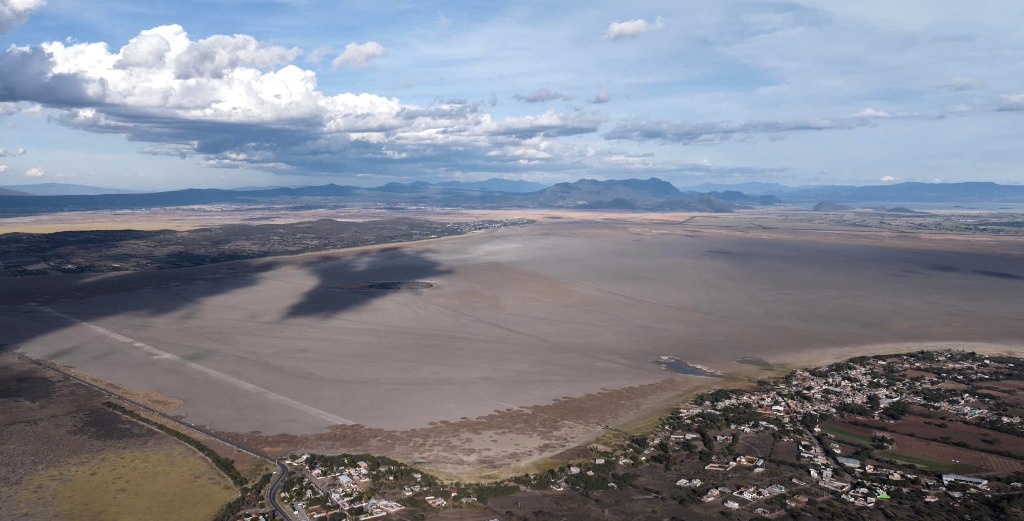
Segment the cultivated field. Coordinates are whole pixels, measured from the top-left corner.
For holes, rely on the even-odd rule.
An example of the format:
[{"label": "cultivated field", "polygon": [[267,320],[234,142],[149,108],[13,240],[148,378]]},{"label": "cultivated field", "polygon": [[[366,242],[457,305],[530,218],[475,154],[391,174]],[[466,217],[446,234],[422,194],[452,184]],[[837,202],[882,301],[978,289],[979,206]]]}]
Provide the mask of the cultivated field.
[{"label": "cultivated field", "polygon": [[[987,446],[981,439],[999,440],[998,444],[989,447],[1013,453],[1018,450],[1020,438],[955,422],[942,422],[916,417],[909,417],[895,423],[858,417],[854,421],[877,427],[873,428],[849,423],[844,421],[830,420],[821,425],[822,431],[833,435],[836,440],[850,442],[860,447],[869,446],[874,435],[883,435],[894,440],[891,449],[877,452],[880,457],[918,465],[937,472],[989,472],[1003,474],[1024,471],[1024,461],[979,451],[974,448]],[[952,446],[948,443],[965,443],[971,447]],[[855,449],[850,450],[844,449],[843,454],[852,454]],[[941,439],[941,443],[923,438]],[[944,429],[936,424],[946,424]]]},{"label": "cultivated field", "polygon": [[[1024,243],[962,237],[879,235],[880,247],[868,235],[745,226],[732,221],[719,227],[684,216],[602,214],[586,219],[552,213],[537,224],[418,244],[242,261],[185,269],[116,274],[45,276],[0,280],[0,340],[36,358],[50,359],[142,393],[151,391],[182,404],[172,413],[227,433],[256,447],[284,454],[301,450],[367,452],[391,455],[453,475],[481,475],[535,463],[619,426],[640,424],[699,388],[730,386],[788,367],[821,364],[859,354],[930,346],[1024,353],[1024,269]],[[668,355],[721,373],[723,378],[678,375],[652,362]],[[372,283],[427,282],[372,290]]]},{"label": "cultivated field", "polygon": [[987,470],[996,473],[1005,474],[1024,471],[1024,462],[1009,458],[968,449],[896,434],[892,436],[894,443],[891,450],[878,452],[877,456],[919,465],[936,472],[983,472]]},{"label": "cultivated field", "polygon": [[1010,453],[1019,457],[1024,457],[1024,439],[1019,437],[952,421],[931,420],[914,416],[909,416],[895,423],[888,423],[876,420],[858,419],[869,425],[876,425],[890,431],[902,434],[911,435],[921,438],[959,444],[964,444],[973,448],[992,450]]}]

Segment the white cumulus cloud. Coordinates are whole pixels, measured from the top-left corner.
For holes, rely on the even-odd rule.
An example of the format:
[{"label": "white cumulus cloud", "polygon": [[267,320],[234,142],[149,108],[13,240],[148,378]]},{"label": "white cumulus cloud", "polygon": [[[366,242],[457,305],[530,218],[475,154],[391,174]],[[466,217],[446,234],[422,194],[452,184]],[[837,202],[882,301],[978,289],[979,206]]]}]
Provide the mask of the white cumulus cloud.
[{"label": "white cumulus cloud", "polygon": [[44,169],[38,167],[34,167],[29,169],[24,172],[24,176],[29,177],[42,177],[45,173]]},{"label": "white cumulus cloud", "polygon": [[6,172],[11,168],[7,165],[0,164],[0,174],[6,173]]},{"label": "white cumulus cloud", "polygon": [[354,42],[347,44],[343,52],[333,60],[332,64],[334,68],[339,68],[344,66],[348,66],[354,68],[364,68],[372,61],[384,55],[386,49],[380,44],[373,41],[369,41],[362,43],[356,43]]},{"label": "white cumulus cloud", "polygon": [[659,16],[652,22],[640,18],[619,22],[614,22],[609,25],[604,36],[610,40],[615,40],[628,37],[634,37],[654,30],[661,29],[664,25],[664,20]]},{"label": "white cumulus cloud", "polygon": [[884,176],[879,180],[885,183],[891,183],[898,182],[900,179],[896,177],[890,175]]},{"label": "white cumulus cloud", "polygon": [[[54,122],[90,132],[122,135],[133,141],[146,143],[145,153],[182,157],[199,156],[203,165],[225,168],[244,167],[303,173],[364,172],[395,176],[448,172],[454,163],[467,171],[503,173],[511,171],[578,168],[578,155],[572,147],[557,147],[551,139],[596,132],[603,118],[584,112],[516,116],[497,121],[481,109],[486,101],[440,100],[428,106],[404,105],[400,100],[369,93],[325,93],[318,88],[316,73],[290,63],[300,55],[297,50],[267,45],[247,35],[216,36],[193,41],[181,26],[169,25],[143,31],[119,49],[104,43],[47,42],[36,46],[12,47],[0,53],[0,102],[55,108]],[[355,66],[384,48],[355,44],[349,47],[347,64]]]},{"label": "white cumulus cloud", "polygon": [[11,31],[15,27],[25,21],[25,20],[31,12],[45,5],[45,0],[0,0],[0,34],[5,34]]}]

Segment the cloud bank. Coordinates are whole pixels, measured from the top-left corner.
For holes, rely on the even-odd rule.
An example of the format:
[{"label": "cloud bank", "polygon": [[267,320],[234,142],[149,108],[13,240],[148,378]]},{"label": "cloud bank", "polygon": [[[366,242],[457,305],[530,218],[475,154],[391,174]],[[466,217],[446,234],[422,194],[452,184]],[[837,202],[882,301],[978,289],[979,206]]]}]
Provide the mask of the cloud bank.
[{"label": "cloud bank", "polygon": [[[210,167],[253,167],[277,172],[423,174],[452,171],[505,172],[581,168],[590,159],[576,147],[553,142],[553,138],[595,133],[603,119],[594,113],[553,111],[498,120],[481,110],[481,104],[464,100],[438,101],[429,106],[406,105],[397,99],[366,93],[326,94],[318,89],[316,74],[290,63],[300,55],[300,50],[265,44],[247,35],[221,36],[192,40],[181,26],[169,25],[146,30],[114,52],[104,43],[75,43],[50,42],[30,47],[12,47],[0,55],[0,103],[39,103],[58,111],[53,120],[66,126],[92,132],[124,135],[130,140],[149,143],[146,153],[183,157],[198,156]],[[356,44],[341,54],[345,64],[357,66],[384,51],[376,45]]]},{"label": "cloud bank", "polygon": [[[690,145],[715,143],[746,135],[853,128],[883,116],[880,111],[863,112],[856,117],[798,121],[768,121],[687,124],[662,120],[621,120],[601,136],[601,126],[609,122],[603,113],[579,109],[495,118],[483,109],[488,103],[461,99],[437,100],[426,106],[401,103],[400,99],[369,93],[326,93],[319,89],[316,73],[294,65],[301,50],[268,44],[246,35],[216,35],[194,41],[179,24],[145,29],[115,52],[105,43],[48,42],[37,46],[11,47],[0,55],[0,106],[29,107],[43,105],[56,111],[51,120],[68,127],[95,133],[117,134],[142,143],[146,154],[198,159],[211,168],[254,168],[277,173],[365,175],[403,177],[451,177],[468,173],[572,176],[633,175],[630,170],[644,169],[642,175],[723,173],[727,167],[712,170],[683,159],[660,159],[649,155],[603,149],[574,140],[581,136],[636,142],[655,140]],[[335,62],[356,68],[383,54],[383,46],[371,42],[349,45]],[[543,88],[513,97],[527,103],[574,99],[573,95]],[[628,24],[616,29],[615,35],[626,35],[650,24]],[[588,101],[599,105],[612,98],[602,90]]]}]

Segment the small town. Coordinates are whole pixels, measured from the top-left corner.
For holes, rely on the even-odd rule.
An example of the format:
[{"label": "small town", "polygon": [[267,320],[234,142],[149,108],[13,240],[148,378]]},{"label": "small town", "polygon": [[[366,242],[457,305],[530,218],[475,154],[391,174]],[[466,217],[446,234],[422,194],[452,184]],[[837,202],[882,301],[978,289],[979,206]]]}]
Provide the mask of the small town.
[{"label": "small town", "polygon": [[[576,519],[683,519],[692,517],[734,519],[812,519],[825,517],[958,519],[968,508],[980,519],[1006,519],[1002,514],[1020,511],[1024,494],[1024,440],[1021,422],[1024,410],[1024,360],[948,351],[857,358],[818,369],[794,371],[779,379],[759,382],[750,390],[717,390],[705,393],[661,420],[648,434],[604,438],[584,449],[572,464],[491,484],[445,483],[429,474],[389,459],[363,455],[294,455],[285,462],[290,472],[278,497],[301,521],[369,518],[499,520],[562,519],[573,511]],[[243,519],[271,519],[269,514],[253,513]]]}]

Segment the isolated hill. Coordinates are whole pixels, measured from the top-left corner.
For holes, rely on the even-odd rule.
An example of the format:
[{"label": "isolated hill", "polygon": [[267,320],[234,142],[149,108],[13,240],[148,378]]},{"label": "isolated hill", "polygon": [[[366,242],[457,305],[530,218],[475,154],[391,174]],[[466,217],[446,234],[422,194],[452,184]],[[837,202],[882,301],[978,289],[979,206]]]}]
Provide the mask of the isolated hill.
[{"label": "isolated hill", "polygon": [[928,213],[926,212],[921,212],[917,211],[904,207],[893,207],[884,210],[888,213],[907,214],[917,214]]},{"label": "isolated hill", "polygon": [[840,202],[935,202],[960,203],[981,202],[1007,202],[1024,203],[1024,185],[1003,185],[991,182],[929,183],[908,182],[890,185],[864,186],[827,186],[795,191],[782,196],[783,200],[791,202],[812,202],[826,200]]},{"label": "isolated hill", "polygon": [[31,196],[32,194],[26,192],[14,190],[12,189],[0,188],[0,196]]},{"label": "isolated hill", "polygon": [[78,195],[126,194],[132,192],[124,190],[76,184],[58,183],[41,183],[37,184],[7,185],[0,188],[21,192],[32,195],[47,196]]},{"label": "isolated hill", "polygon": [[835,212],[848,211],[852,209],[851,207],[830,201],[823,201],[818,203],[813,207],[813,211],[820,212]]}]

